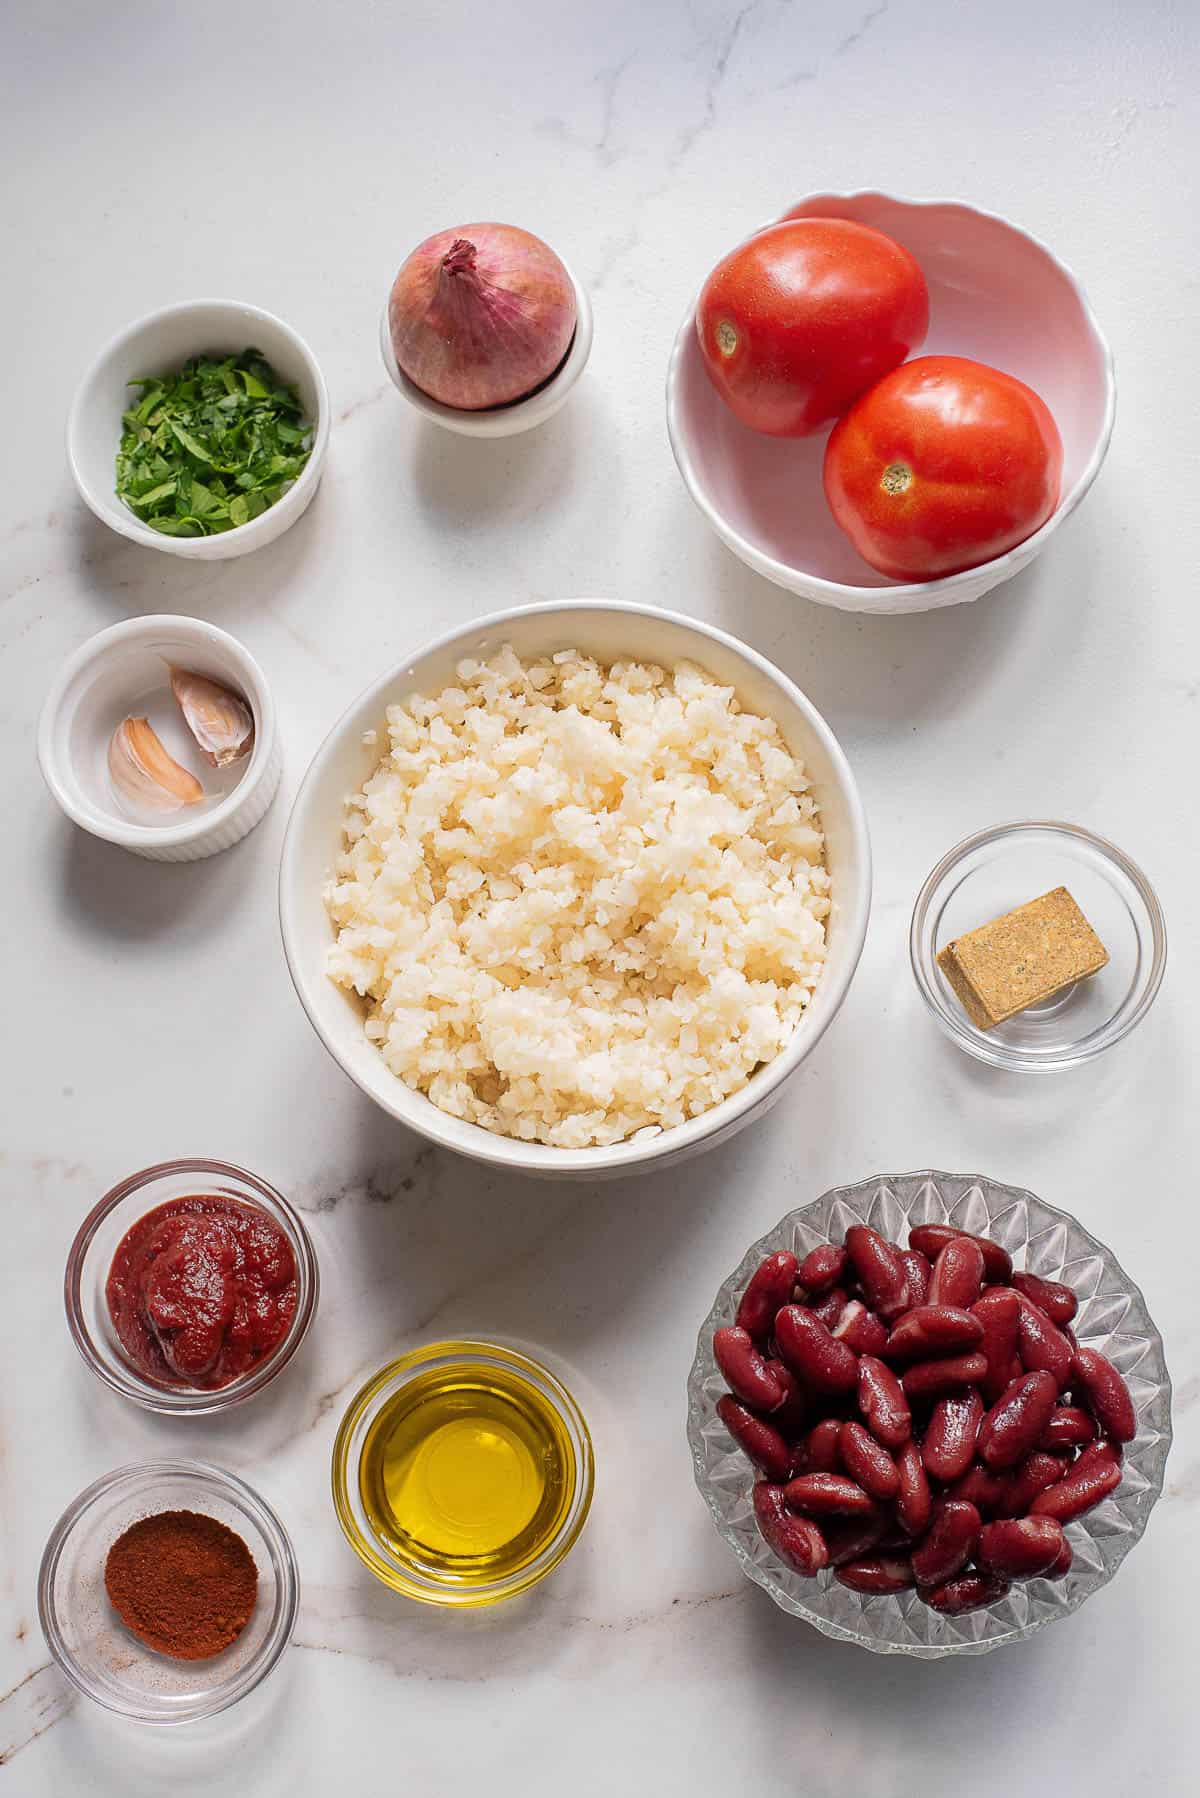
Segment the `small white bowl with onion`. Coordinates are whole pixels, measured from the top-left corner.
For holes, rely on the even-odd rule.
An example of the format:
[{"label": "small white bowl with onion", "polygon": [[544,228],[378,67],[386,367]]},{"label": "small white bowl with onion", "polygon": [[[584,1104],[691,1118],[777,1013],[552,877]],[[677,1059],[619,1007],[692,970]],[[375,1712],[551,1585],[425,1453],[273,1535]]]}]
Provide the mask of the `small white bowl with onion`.
[{"label": "small white bowl with onion", "polygon": [[[37,747],[42,776],[61,809],[79,828],[147,859],[166,862],[193,862],[235,845],[263,819],[279,786],[281,761],[275,704],[260,665],[234,637],[205,621],[182,616],[157,615],[120,622],[87,640],[67,659],[51,686],[40,716]],[[173,668],[227,689],[234,719],[229,756],[215,766],[206,750],[215,740],[202,731],[204,743],[196,737],[172,684]],[[114,779],[114,741],[124,722],[146,722],[169,764],[143,771],[119,751]],[[138,798],[143,774],[164,773],[177,792],[173,806],[167,793],[161,811]],[[250,720],[249,746],[244,748],[246,712]]]},{"label": "small white bowl with onion", "polygon": [[[346,711],[319,749],[296,796],[282,854],[279,891],[281,929],[292,979],[310,1022],[337,1063],[382,1110],[435,1144],[499,1168],[547,1177],[606,1178],[657,1168],[685,1159],[728,1138],[766,1111],[819,1041],[844,999],[862,950],[870,907],[871,873],[867,822],[852,772],[829,726],[806,696],[763,656],[715,627],[659,609],[599,600],[578,600],[518,607],[457,628],[382,674]],[[775,721],[787,749],[802,761],[819,808],[831,891],[824,966],[791,1038],[731,1096],[681,1123],[600,1146],[564,1147],[501,1133],[443,1110],[391,1070],[366,1031],[366,1007],[328,972],[336,931],[326,906],[326,893],[342,849],[347,800],[376,770],[388,744],[387,709],[417,693],[432,697],[455,685],[463,658],[484,659],[507,645],[526,663],[573,649],[606,665],[630,659],[669,669],[690,662],[733,689],[743,710]]]},{"label": "small white bowl with onion", "polygon": [[461,435],[482,438],[510,437],[541,425],[561,409],[584,370],[592,348],[593,324],[589,295],[564,261],[541,240],[513,226],[476,224],[434,234],[417,247],[401,266],[380,320],[380,350],[387,373],[403,397],[427,419]]}]

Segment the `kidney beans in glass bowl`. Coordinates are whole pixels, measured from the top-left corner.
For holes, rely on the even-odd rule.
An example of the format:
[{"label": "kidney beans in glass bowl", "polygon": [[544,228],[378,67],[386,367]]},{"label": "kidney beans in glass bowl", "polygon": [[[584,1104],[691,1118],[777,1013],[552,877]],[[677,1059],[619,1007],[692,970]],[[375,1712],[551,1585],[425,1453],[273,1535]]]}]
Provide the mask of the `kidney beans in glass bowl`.
[{"label": "kidney beans in glass bowl", "polygon": [[[836,1639],[921,1658],[989,1651],[1069,1614],[1109,1580],[1142,1533],[1162,1487],[1171,1434],[1171,1387],[1159,1336],[1140,1292],[1111,1254],[1072,1218],[1025,1191],[982,1178],[925,1171],[842,1186],[790,1214],[755,1244],[723,1285],[703,1326],[688,1383],[688,1430],[697,1484],[741,1569],[781,1607]],[[1120,1416],[1120,1393],[1076,1392],[1083,1370],[1057,1367],[1058,1325],[1003,1377],[987,1366],[989,1341],[964,1340],[955,1281],[1003,1290],[1009,1257],[1022,1316],[1059,1312],[1095,1375],[1103,1376],[1095,1351],[1119,1369],[1134,1415]],[[912,1292],[926,1276],[920,1258],[910,1266],[907,1294],[889,1293],[887,1264],[872,1270],[873,1233],[907,1251],[914,1228],[933,1258],[944,1243],[938,1224],[996,1244],[982,1269],[967,1251],[950,1253],[938,1274],[947,1291]],[[1000,1480],[1032,1483],[999,1502],[969,1489],[988,1470],[975,1452],[960,1472],[963,1433],[973,1445],[1015,1427],[1013,1459],[1003,1439],[988,1448]],[[1038,1499],[1040,1461],[1049,1475],[1112,1488],[1099,1504],[1075,1517],[1076,1504]],[[808,1368],[803,1425],[778,1406],[776,1348],[784,1365]],[[720,1339],[724,1374],[713,1356],[713,1334],[736,1324],[738,1308],[763,1345],[763,1357],[749,1355],[739,1333]],[[791,1260],[810,1256],[808,1304],[789,1307]],[[889,1419],[890,1368],[903,1380],[913,1424]],[[1027,1408],[1053,1407],[1032,1455],[1021,1438]],[[1059,1517],[1072,1555],[1067,1572],[1044,1564]],[[804,1439],[808,1447],[784,1467],[772,1416],[787,1440]],[[921,1591],[914,1589],[899,1513],[915,1540]],[[1120,1438],[1120,1482],[1113,1486],[1104,1434]],[[864,1548],[849,1561],[855,1507],[864,1512]],[[887,1512],[889,1533],[866,1544],[878,1506]],[[807,1320],[838,1308],[834,1339]],[[837,1253],[855,1227],[856,1261],[844,1269]],[[934,1515],[928,1520],[916,1461],[923,1457]],[[1019,1376],[1015,1419],[1006,1418],[1007,1392]],[[1079,1306],[1068,1320],[1070,1301],[1043,1282],[1070,1287]],[[759,1461],[757,1467],[729,1433],[730,1422]],[[980,1536],[971,1499],[978,1498],[984,1529]],[[973,1399],[955,1373],[980,1389]],[[731,1400],[729,1374],[741,1389]]]}]

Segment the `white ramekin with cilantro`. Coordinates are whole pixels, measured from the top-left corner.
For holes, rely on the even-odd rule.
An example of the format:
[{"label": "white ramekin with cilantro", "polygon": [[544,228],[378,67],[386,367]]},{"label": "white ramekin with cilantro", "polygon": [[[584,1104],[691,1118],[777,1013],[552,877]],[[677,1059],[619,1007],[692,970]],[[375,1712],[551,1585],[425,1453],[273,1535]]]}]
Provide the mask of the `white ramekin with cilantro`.
[{"label": "white ramekin with cilantro", "polygon": [[307,344],[277,317],[245,303],[216,300],[170,306],[139,321],[115,337],[93,362],[77,394],[68,422],[68,458],[80,493],[92,511],[110,527],[133,541],[191,559],[221,559],[243,554],[275,540],[307,509],[319,483],[329,434],[329,404],[323,376]]}]

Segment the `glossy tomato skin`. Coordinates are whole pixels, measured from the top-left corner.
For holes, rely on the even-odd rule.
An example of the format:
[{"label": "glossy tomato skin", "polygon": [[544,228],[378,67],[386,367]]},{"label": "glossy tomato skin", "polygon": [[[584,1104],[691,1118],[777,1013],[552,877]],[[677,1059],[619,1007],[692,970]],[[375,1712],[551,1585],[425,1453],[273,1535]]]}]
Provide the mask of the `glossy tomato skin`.
[{"label": "glossy tomato skin", "polygon": [[978,362],[950,355],[916,358],[886,376],[858,400],[831,432],[824,459],[824,488],[835,520],[873,568],[900,581],[924,581],[962,571],[998,556],[1025,540],[1051,516],[1060,496],[1063,445],[1052,414],[1039,396],[1017,378]]},{"label": "glossy tomato skin", "polygon": [[766,434],[791,437],[809,435],[840,414],[860,394],[923,343],[929,323],[928,291],[920,267],[908,251],[881,232],[848,220],[812,217],[782,221],[760,232],[722,259],[707,279],[697,304],[696,327],[704,364],[719,393],[743,424]]}]

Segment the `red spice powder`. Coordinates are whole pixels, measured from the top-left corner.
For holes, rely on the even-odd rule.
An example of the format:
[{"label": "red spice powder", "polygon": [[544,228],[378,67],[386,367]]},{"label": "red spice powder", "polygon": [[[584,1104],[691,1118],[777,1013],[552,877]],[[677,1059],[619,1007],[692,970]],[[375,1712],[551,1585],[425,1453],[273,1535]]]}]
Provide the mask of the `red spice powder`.
[{"label": "red spice powder", "polygon": [[105,1586],[112,1605],[131,1632],[153,1649],[178,1660],[201,1660],[217,1655],[241,1634],[255,1608],[258,1576],[254,1559],[242,1538],[213,1517],[177,1509],[143,1518],[128,1528],[111,1546],[105,1564]]}]

